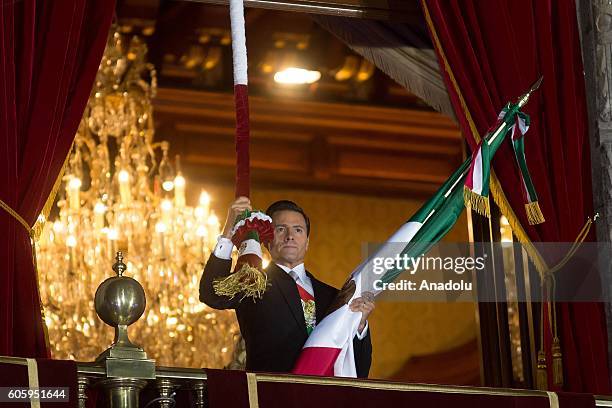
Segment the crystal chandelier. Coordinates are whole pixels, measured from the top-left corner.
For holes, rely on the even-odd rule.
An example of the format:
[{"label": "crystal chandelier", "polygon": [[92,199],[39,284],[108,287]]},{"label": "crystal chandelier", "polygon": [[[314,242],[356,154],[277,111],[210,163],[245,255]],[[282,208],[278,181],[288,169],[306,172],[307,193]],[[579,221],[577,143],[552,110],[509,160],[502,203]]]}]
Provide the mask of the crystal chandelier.
[{"label": "crystal chandelier", "polygon": [[112,342],[112,330],[97,317],[93,305],[95,290],[102,281],[110,276],[115,251],[123,250],[128,267],[127,275],[136,278],[145,288],[147,299],[145,314],[131,329],[130,337],[161,365],[192,367],[222,367],[230,362],[238,329],[234,312],[212,310],[198,301],[199,281],[203,268],[219,233],[219,220],[210,210],[210,196],[202,191],[198,205],[192,208],[186,204],[186,181],[181,172],[178,157],[174,169],[168,156],[169,142],[155,142],[151,100],[156,92],[156,75],[153,66],[146,62],[147,47],[135,36],[125,49],[119,32],[114,32],[110,37],[69,159],[57,203],[59,214],[47,222],[37,247],[41,297],[45,311],[45,320],[54,357],[91,361]]}]

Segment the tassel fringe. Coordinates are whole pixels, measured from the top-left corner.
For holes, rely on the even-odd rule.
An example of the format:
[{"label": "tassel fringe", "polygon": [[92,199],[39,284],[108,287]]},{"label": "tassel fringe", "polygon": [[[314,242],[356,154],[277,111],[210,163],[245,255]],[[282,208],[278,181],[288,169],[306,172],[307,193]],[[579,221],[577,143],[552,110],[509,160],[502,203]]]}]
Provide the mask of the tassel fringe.
[{"label": "tassel fringe", "polygon": [[508,219],[511,228],[533,263],[541,278],[549,269],[549,268],[545,261],[533,244],[527,234],[514,211],[510,205],[497,177],[496,176],[494,171],[492,171],[490,188],[495,202],[500,209],[503,215]]},{"label": "tassel fringe", "polygon": [[[360,54],[393,79],[407,89],[424,100],[436,110],[446,114],[452,118],[456,118],[455,113],[437,66],[434,72],[430,66],[424,66],[421,61],[431,58],[430,50],[426,50],[404,47],[380,47],[376,45],[382,42],[393,42],[395,37],[393,33],[375,23],[364,20],[356,27],[349,22],[335,19],[331,16],[317,15],[313,14],[311,17],[328,31],[345,42],[351,49]],[[405,69],[407,65],[411,69]],[[434,86],[429,85],[433,82]]]},{"label": "tassel fringe", "polygon": [[488,218],[490,218],[490,206],[488,196],[482,196],[474,192],[467,187],[464,186],[464,201],[466,206],[474,210],[479,214]]},{"label": "tassel fringe", "polygon": [[524,205],[527,213],[528,221],[530,225],[534,225],[544,223],[545,221],[543,214],[539,206],[538,200]]},{"label": "tassel fringe", "polygon": [[267,286],[267,275],[257,268],[245,263],[238,270],[226,277],[217,279],[213,283],[213,288],[216,294],[220,296],[226,296],[232,299],[237,295],[242,294],[240,301],[247,297],[251,297],[254,301],[261,298]]},{"label": "tassel fringe", "polygon": [[564,379],[563,375],[562,354],[561,350],[560,341],[558,337],[553,338],[552,351],[552,355],[553,363],[552,361],[553,383],[554,385],[559,386],[563,385]]},{"label": "tassel fringe", "polygon": [[548,387],[547,368],[545,352],[541,349],[538,353],[537,363],[536,382],[537,389],[545,391],[549,388]]}]

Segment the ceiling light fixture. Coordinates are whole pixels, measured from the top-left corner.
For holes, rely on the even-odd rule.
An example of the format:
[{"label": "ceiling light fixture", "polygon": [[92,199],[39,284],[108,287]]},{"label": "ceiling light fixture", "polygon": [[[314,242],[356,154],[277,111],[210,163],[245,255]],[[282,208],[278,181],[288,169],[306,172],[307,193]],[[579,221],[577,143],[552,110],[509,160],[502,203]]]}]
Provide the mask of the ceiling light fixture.
[{"label": "ceiling light fixture", "polygon": [[298,85],[299,84],[311,84],[317,81],[321,78],[321,72],[314,70],[313,71],[301,68],[293,67],[289,67],[275,73],[274,78],[275,82],[282,84]]}]

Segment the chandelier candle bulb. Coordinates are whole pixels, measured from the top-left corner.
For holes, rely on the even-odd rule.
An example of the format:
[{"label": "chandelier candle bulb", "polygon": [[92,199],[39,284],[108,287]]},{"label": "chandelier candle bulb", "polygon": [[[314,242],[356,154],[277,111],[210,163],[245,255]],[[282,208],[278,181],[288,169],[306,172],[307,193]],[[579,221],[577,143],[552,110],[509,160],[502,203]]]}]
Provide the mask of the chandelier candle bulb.
[{"label": "chandelier candle bulb", "polygon": [[103,227],[100,232],[101,232],[100,241],[101,245],[103,244],[105,247],[105,252],[106,256],[108,259],[112,259],[112,255],[110,241],[108,237],[109,228],[107,227]]},{"label": "chandelier candle bulb", "polygon": [[73,248],[75,247],[77,243],[76,238],[72,235],[71,235],[67,237],[66,244],[68,247]]},{"label": "chandelier candle bulb", "polygon": [[80,179],[76,177],[72,177],[68,183],[67,193],[69,198],[69,205],[71,209],[77,211],[80,207],[80,189],[82,184]]},{"label": "chandelier candle bulb", "polygon": [[61,234],[63,231],[63,224],[59,221],[55,221],[53,224],[53,231],[57,234]]},{"label": "chandelier candle bulb", "polygon": [[70,248],[69,253],[69,262],[71,270],[76,273],[77,269],[77,260],[75,246],[69,245]]},{"label": "chandelier candle bulb", "polygon": [[164,235],[167,230],[167,226],[165,222],[164,221],[160,221],[156,224],[155,229],[158,234],[159,234],[160,250],[161,254],[160,254],[162,259],[165,258],[165,246]]},{"label": "chandelier candle bulb", "polygon": [[208,230],[209,244],[212,248],[216,245],[216,241],[218,236],[220,233],[220,228],[219,221],[215,214],[211,214],[208,218]]},{"label": "chandelier candle bulb", "polygon": [[172,221],[172,211],[173,207],[172,203],[169,199],[165,199],[161,201],[162,217],[164,232],[166,231],[168,225],[171,225]]},{"label": "chandelier candle bulb", "polygon": [[104,217],[106,209],[106,208],[103,203],[99,202],[97,202],[94,207],[94,226],[96,230],[100,230],[105,227],[104,226]]},{"label": "chandelier candle bulb", "polygon": [[117,252],[117,248],[116,244],[118,239],[118,233],[116,229],[112,228],[108,230],[108,239],[110,248],[111,258],[112,260],[112,254],[116,253]]},{"label": "chandelier candle bulb", "polygon": [[206,250],[207,252],[208,238],[208,230],[206,226],[204,225],[199,225],[196,230],[196,235],[198,238],[199,248],[199,252],[201,255],[202,259],[206,259],[207,255]]},{"label": "chandelier candle bulb", "polygon": [[171,181],[167,180],[162,183],[162,188],[166,191],[172,191],[173,187],[174,189],[174,185],[173,181]]},{"label": "chandelier candle bulb", "polygon": [[209,226],[213,229],[213,235],[218,234],[219,225],[219,221],[216,215],[214,214],[210,214],[210,215],[208,218],[208,222]]},{"label": "chandelier candle bulb", "polygon": [[73,235],[69,235],[66,240],[66,244],[69,248],[69,261],[70,267],[73,272],[76,272],[77,268],[77,261],[76,252],[75,248],[77,244],[76,238]]},{"label": "chandelier candle bulb", "polygon": [[183,208],[186,202],[185,195],[185,186],[186,182],[184,177],[179,173],[174,180],[175,200],[175,204],[177,208]]},{"label": "chandelier candle bulb", "polygon": [[202,225],[199,225],[196,231],[196,235],[202,238],[205,238],[208,234],[208,232],[206,226]]},{"label": "chandelier candle bulb", "polygon": [[116,241],[118,238],[118,233],[116,229],[112,228],[108,230],[108,238],[112,241]]},{"label": "chandelier candle bulb", "polygon": [[119,187],[121,200],[121,203],[125,205],[129,205],[131,201],[130,180],[129,173],[125,170],[121,170],[118,174]]},{"label": "chandelier candle bulb", "polygon": [[160,256],[162,260],[165,260],[166,256],[166,250],[164,237],[164,233],[162,232],[160,232],[160,252],[161,250]]},{"label": "chandelier candle bulb", "polygon": [[200,208],[204,209],[203,210],[203,215],[202,213],[203,218],[208,217],[210,209],[210,197],[208,193],[204,190],[202,190],[199,200]]}]

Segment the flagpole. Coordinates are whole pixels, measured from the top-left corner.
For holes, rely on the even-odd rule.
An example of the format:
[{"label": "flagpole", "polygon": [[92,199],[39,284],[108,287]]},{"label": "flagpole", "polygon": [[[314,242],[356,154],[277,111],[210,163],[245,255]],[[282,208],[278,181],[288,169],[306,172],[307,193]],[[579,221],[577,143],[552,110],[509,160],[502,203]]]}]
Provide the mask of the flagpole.
[{"label": "flagpole", "polygon": [[[528,102],[533,92],[539,88],[543,80],[543,76],[541,76],[537,81],[533,83],[529,90],[519,98],[517,103],[512,109],[511,115],[514,114]],[[501,133],[506,129],[507,123],[505,122],[501,123],[492,135],[486,139],[488,145],[490,146]],[[470,168],[466,168],[450,187],[444,195],[445,199],[453,192],[455,188],[459,183],[462,178],[466,175]],[[433,208],[422,223],[424,223],[437,211]]]},{"label": "flagpole", "polygon": [[[513,114],[525,105],[529,100],[532,93],[539,88],[543,80],[543,75],[530,87],[529,91],[520,97],[515,107]],[[488,139],[488,143],[490,146],[504,128],[506,124],[505,122],[500,125],[493,135]]]}]

